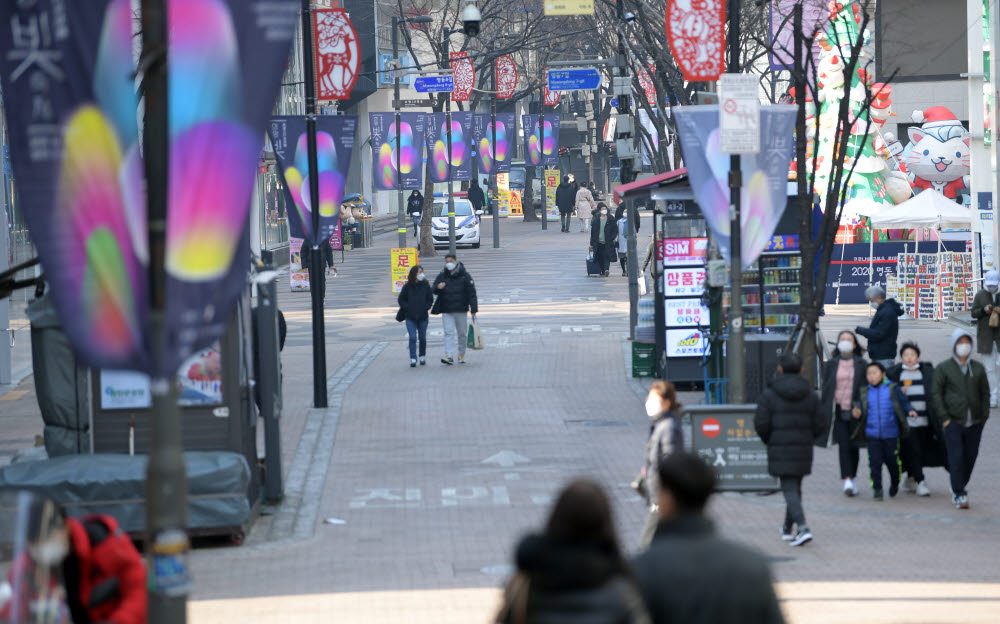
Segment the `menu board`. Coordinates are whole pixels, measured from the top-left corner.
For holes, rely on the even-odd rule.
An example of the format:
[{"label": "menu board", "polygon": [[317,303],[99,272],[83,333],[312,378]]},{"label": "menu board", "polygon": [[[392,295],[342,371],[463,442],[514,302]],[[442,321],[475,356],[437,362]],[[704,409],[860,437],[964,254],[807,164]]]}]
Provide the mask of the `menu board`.
[{"label": "menu board", "polygon": [[713,467],[717,475],[717,491],[773,491],[779,488],[778,480],[768,473],[766,446],[756,433],[753,424],[756,405],[720,405],[685,407],[684,418],[690,418],[692,427],[691,450]]}]

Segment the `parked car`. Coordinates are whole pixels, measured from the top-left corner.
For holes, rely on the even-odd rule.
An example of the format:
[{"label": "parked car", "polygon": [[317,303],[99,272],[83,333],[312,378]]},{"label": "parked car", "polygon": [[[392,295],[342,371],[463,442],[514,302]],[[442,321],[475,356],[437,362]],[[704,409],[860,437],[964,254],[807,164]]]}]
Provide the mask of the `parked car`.
[{"label": "parked car", "polygon": [[[480,216],[484,211],[474,211],[470,202],[463,198],[456,198],[454,202],[455,212],[455,232],[456,246],[463,245],[469,245],[473,248],[480,248]],[[435,247],[449,247],[449,227],[448,204],[447,198],[442,198],[435,197],[432,217],[432,235]]]}]

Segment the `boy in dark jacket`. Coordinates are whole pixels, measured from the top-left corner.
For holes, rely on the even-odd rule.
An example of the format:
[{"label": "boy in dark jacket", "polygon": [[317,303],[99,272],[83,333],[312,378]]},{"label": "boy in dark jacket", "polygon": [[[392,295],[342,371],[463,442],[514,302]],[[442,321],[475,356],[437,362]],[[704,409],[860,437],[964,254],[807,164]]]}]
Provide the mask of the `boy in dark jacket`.
[{"label": "boy in dark jacket", "polygon": [[878,362],[871,362],[866,369],[867,387],[860,395],[859,404],[852,410],[852,416],[859,421],[852,438],[867,441],[869,461],[874,500],[883,501],[882,474],[882,464],[887,467],[890,478],[889,497],[895,497],[898,493],[900,478],[899,440],[907,436],[909,432],[906,416],[917,418],[918,414],[896,384],[886,379],[884,366]]},{"label": "boy in dark jacket", "polygon": [[[786,353],[780,357],[778,371],[779,375],[759,399],[754,422],[755,429],[763,442],[767,445],[769,474],[779,478],[786,505],[785,519],[781,529],[781,537],[793,546],[799,546],[811,540],[812,536],[807,525],[801,499],[801,486],[803,477],[811,473],[814,440],[824,429],[825,421],[819,396],[801,374],[802,360],[796,353]],[[793,524],[797,525],[797,533],[793,533]]]}]

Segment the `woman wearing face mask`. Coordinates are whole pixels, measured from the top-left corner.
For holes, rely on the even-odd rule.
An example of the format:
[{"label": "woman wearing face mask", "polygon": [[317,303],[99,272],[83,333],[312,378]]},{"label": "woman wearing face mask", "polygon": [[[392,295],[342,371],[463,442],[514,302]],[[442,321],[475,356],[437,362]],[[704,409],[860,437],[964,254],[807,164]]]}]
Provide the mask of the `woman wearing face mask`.
[{"label": "woman wearing face mask", "polygon": [[858,489],[854,483],[859,463],[859,450],[851,440],[852,427],[851,418],[851,411],[854,404],[859,398],[859,392],[866,382],[865,370],[868,363],[862,356],[863,351],[854,333],[846,329],[838,334],[837,354],[823,365],[821,395],[828,425],[817,441],[817,446],[828,447],[835,443],[838,447],[839,462],[844,495],[852,497],[858,494]]},{"label": "woman wearing face mask", "polygon": [[398,302],[404,315],[409,338],[410,367],[417,367],[418,358],[417,346],[419,338],[419,365],[426,365],[426,334],[429,318],[429,311],[433,303],[433,294],[422,266],[417,265],[412,267],[408,275],[408,281],[403,287],[398,297]]},{"label": "woman wearing face mask", "polygon": [[582,232],[588,232],[591,224],[595,203],[593,196],[584,182],[576,192],[575,199],[575,206],[578,220],[579,220]]},{"label": "woman wearing face mask", "polygon": [[597,205],[599,212],[593,216],[590,240],[590,247],[594,254],[594,259],[599,263],[603,276],[608,277],[611,258],[615,251],[615,246],[618,236],[618,227],[614,219],[609,215],[607,206],[602,202]]},{"label": "woman wearing face mask", "polygon": [[661,459],[678,450],[683,450],[683,438],[680,422],[680,414],[683,406],[678,402],[675,387],[671,382],[656,380],[652,385],[646,400],[645,409],[651,423],[651,432],[647,445],[643,471],[646,481],[646,494],[651,508],[642,532],[641,543],[643,547],[650,543],[659,520],[659,510],[656,503],[659,499],[660,489],[658,474],[658,466]]}]

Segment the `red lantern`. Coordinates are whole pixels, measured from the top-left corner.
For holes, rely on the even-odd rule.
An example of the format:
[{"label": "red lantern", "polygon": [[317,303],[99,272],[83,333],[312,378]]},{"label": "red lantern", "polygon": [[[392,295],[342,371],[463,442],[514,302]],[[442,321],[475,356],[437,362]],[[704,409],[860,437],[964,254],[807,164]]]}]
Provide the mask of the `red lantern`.
[{"label": "red lantern", "polygon": [[498,99],[510,99],[515,92],[518,78],[516,66],[512,57],[508,55],[499,57],[495,60],[495,69],[497,80],[497,95]]},{"label": "red lantern", "polygon": [[452,94],[452,101],[468,101],[471,95],[475,79],[475,74],[474,67],[466,52],[454,52],[450,53],[452,74],[454,81],[454,88]]},{"label": "red lantern", "polygon": [[691,0],[685,3],[668,2],[666,12],[666,32],[671,51],[682,71],[684,79],[690,81],[716,81],[725,70],[725,23],[726,17],[724,0]]},{"label": "red lantern", "polygon": [[361,59],[359,40],[345,9],[325,9],[314,11],[314,54],[317,89],[317,98],[321,100],[342,100],[350,98],[350,94],[357,80]]}]

